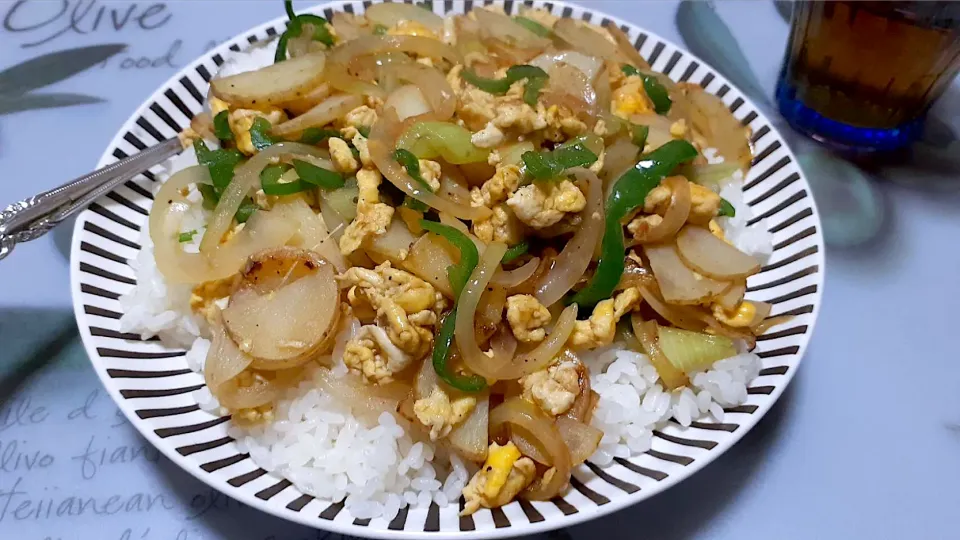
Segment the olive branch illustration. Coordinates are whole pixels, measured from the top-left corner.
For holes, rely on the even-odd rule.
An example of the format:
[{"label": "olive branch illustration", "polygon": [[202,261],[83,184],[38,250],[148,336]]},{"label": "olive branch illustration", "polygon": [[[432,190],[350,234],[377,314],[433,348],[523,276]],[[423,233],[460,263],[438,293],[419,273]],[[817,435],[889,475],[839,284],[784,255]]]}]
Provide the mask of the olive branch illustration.
[{"label": "olive branch illustration", "polygon": [[83,94],[34,91],[67,79],[108,59],[127,48],[126,44],[106,44],[61,50],[36,57],[0,71],[0,115],[29,110],[63,107],[104,102],[103,98]]}]

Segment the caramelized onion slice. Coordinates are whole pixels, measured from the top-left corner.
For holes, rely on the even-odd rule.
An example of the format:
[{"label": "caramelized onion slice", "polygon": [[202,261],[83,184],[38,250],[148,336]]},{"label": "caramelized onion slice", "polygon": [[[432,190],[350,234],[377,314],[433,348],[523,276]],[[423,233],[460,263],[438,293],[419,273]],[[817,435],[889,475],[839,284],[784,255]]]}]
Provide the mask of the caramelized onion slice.
[{"label": "caramelized onion slice", "polygon": [[534,257],[518,268],[511,270],[498,270],[492,279],[490,283],[501,286],[508,290],[523,284],[535,274],[538,268],[540,261],[540,257]]},{"label": "caramelized onion slice", "polygon": [[560,416],[555,420],[558,430],[571,455],[572,466],[578,466],[587,460],[597,449],[603,436],[603,432],[594,427],[565,416]]},{"label": "caramelized onion slice", "polygon": [[555,423],[535,406],[519,397],[514,397],[505,401],[490,413],[490,434],[496,433],[508,424],[522,428],[531,438],[530,442],[542,449],[553,468],[522,493],[524,497],[533,500],[549,500],[561,492],[569,482],[572,466],[571,455]]},{"label": "caramelized onion slice", "polygon": [[343,116],[348,112],[360,106],[363,102],[359,96],[344,94],[338,94],[329,97],[299,116],[273,127],[271,131],[274,135],[285,136],[299,133],[310,127],[322,127]]},{"label": "caramelized onion slice", "polygon": [[496,357],[492,358],[486,355],[480,347],[476,337],[475,329],[476,325],[475,321],[480,298],[494,273],[497,269],[506,250],[506,245],[500,242],[493,242],[486,247],[477,266],[471,275],[457,302],[457,308],[455,334],[456,343],[465,364],[471,371],[488,379],[496,379],[496,367],[501,366],[511,359]]},{"label": "caramelized onion slice", "polygon": [[492,373],[494,379],[501,380],[514,380],[547,367],[551,362],[563,349],[576,324],[577,304],[572,304],[565,308],[558,318],[555,325],[546,339],[533,349],[516,357],[512,361],[501,367]]},{"label": "caramelized onion slice", "polygon": [[644,231],[640,231],[640,235],[633,237],[637,243],[651,243],[660,242],[673,237],[687,221],[691,206],[691,191],[689,182],[682,176],[672,176],[665,179],[663,183],[671,192],[671,198],[670,203],[660,223],[653,227]]},{"label": "caramelized onion slice", "polygon": [[720,239],[705,228],[693,226],[685,226],[677,237],[677,252],[687,266],[705,276],[720,280],[741,280],[760,271],[760,261],[742,252],[735,247]]}]

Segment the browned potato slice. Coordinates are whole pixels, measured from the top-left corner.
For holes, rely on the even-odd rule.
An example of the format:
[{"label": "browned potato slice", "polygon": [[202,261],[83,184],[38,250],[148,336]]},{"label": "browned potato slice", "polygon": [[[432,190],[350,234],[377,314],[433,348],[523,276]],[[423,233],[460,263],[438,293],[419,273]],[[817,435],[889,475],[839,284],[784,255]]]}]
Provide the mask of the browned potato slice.
[{"label": "browned potato slice", "polygon": [[260,108],[297,100],[304,97],[322,82],[326,57],[325,52],[316,52],[288,60],[257,70],[215,79],[211,83],[211,90],[214,96],[238,107]]}]

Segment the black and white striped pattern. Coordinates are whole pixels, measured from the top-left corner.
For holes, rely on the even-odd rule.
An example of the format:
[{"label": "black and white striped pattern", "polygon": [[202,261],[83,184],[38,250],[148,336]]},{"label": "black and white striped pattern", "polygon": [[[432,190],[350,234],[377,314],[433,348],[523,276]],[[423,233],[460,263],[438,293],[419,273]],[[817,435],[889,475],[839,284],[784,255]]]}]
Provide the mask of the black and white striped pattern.
[{"label": "black and white striped pattern", "polygon": [[[211,486],[257,508],[311,526],[358,536],[389,537],[394,530],[440,538],[459,537],[464,530],[477,537],[517,535],[567,526],[634,504],[691,475],[739,440],[773,404],[793,376],[810,337],[820,301],[823,273],[823,244],[816,207],[793,154],[763,115],[719,74],[673,44],[639,28],[580,7],[557,2],[507,1],[503,3],[510,14],[525,6],[540,6],[556,14],[601,24],[619,24],[653,66],[676,80],[698,83],[722,98],[737,118],[752,129],[756,156],[745,186],[745,198],[759,219],[765,218],[775,236],[775,251],[770,263],[749,280],[748,298],[773,303],[773,315],[793,315],[794,319],[759,338],[757,350],[764,366],[759,378],[752,383],[747,404],[728,409],[723,423],[696,423],[688,429],[672,424],[655,433],[652,451],[604,468],[588,463],[575,471],[569,491],[550,502],[519,501],[500,509],[459,518],[457,505],[404,510],[393,520],[356,520],[341,505],[312,498],[254,465],[248,454],[239,452],[226,432],[228,418],[217,418],[200,410],[190,394],[204,384],[201,376],[188,370],[181,351],[169,350],[156,341],[118,332],[121,307],[117,298],[136,284],[130,262],[139,251],[139,229],[147,219],[156,170],[137,177],[91,206],[78,219],[73,240],[71,264],[75,311],[85,346],[106,388],[140,432],[177,464]],[[176,135],[202,107],[208,82],[229,50],[237,50],[283,31],[284,19],[278,19],[243,34],[197,60],[167,82],[123,126],[100,161],[102,166]],[[370,2],[338,1],[312,10],[329,18],[334,11],[361,13]],[[440,14],[469,11],[474,6],[494,2],[434,1],[433,10]]]}]

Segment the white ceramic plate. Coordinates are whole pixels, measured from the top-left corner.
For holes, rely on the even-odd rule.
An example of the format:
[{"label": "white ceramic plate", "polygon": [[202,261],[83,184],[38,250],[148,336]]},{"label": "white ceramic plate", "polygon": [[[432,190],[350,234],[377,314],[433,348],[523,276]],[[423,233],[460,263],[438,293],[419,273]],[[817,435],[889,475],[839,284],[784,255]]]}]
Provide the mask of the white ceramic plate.
[{"label": "white ceramic plate", "polygon": [[[771,262],[749,280],[748,298],[773,303],[773,315],[793,314],[794,319],[758,339],[757,351],[764,363],[760,376],[750,384],[748,403],[727,410],[723,423],[695,423],[687,429],[673,423],[656,432],[650,452],[603,468],[588,463],[576,470],[565,494],[549,502],[522,502],[460,518],[458,505],[404,510],[393,520],[355,520],[343,506],[302,494],[289,482],[267,473],[237,449],[227,433],[227,417],[219,418],[200,410],[190,394],[204,384],[201,376],[189,370],[182,352],[117,331],[122,309],[117,299],[134,285],[134,272],[128,264],[139,252],[139,227],[145,223],[152,201],[153,173],[139,176],[91,206],[77,220],[71,252],[71,286],[78,325],[91,362],[112,397],[137,429],[172,461],[207,484],[255,508],[306,525],[357,536],[381,538],[483,538],[521,535],[573,525],[633,505],[687,478],[736,443],[771,407],[794,375],[811,335],[820,304],[823,278],[823,241],[818,214],[807,182],[783,139],[752,103],[717,72],[677,46],[644,29],[586,8],[558,2],[505,2],[506,11],[516,14],[523,5],[543,7],[558,15],[620,26],[653,67],[676,80],[696,82],[723,99],[735,116],[752,129],[756,155],[745,185],[745,197],[758,219],[765,219],[776,240]],[[285,18],[279,18],[241,34],[190,64],[151,95],[120,129],[100,160],[101,167],[177,134],[202,107],[208,81],[230,49],[235,51],[284,31]],[[329,18],[335,10],[361,13],[369,2],[338,1],[309,10]],[[469,1],[433,2],[436,13],[462,13],[481,3]]]}]

